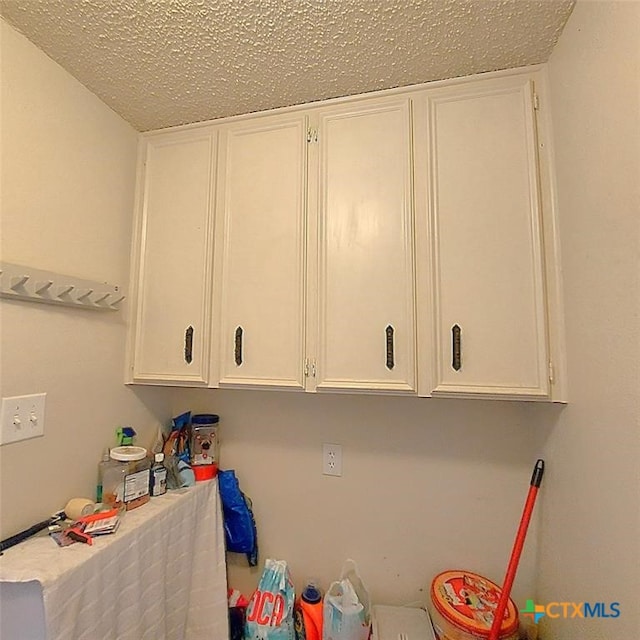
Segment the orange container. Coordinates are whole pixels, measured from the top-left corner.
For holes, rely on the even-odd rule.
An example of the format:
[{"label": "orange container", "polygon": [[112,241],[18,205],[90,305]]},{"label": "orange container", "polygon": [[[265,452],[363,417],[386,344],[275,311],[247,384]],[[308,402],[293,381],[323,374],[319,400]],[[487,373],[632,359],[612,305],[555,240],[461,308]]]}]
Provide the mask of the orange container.
[{"label": "orange container", "polygon": [[[489,636],[494,614],[500,595],[501,589],[495,583],[475,573],[459,570],[451,570],[438,575],[432,580],[429,608],[433,624],[439,640],[486,640]],[[518,612],[513,601],[509,599],[499,636],[500,640],[518,640]]]},{"label": "orange container", "polygon": [[209,480],[213,478],[217,475],[217,464],[209,464],[205,465],[194,465],[192,468],[195,478],[196,482]]}]

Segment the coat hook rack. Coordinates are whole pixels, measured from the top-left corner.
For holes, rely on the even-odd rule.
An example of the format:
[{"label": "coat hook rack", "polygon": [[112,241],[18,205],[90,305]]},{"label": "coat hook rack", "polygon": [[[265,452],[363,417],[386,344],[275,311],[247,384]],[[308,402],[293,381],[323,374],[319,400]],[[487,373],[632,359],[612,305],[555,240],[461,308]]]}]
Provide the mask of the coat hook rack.
[{"label": "coat hook rack", "polygon": [[127,299],[120,286],[103,282],[93,281],[10,263],[2,262],[0,266],[0,297],[10,299],[59,305],[106,311],[118,310],[122,301]]}]

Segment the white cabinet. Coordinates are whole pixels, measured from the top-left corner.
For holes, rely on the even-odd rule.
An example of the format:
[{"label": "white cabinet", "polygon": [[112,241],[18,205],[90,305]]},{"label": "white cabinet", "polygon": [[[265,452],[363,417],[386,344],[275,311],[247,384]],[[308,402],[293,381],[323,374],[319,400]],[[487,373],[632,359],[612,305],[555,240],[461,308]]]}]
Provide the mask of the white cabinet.
[{"label": "white cabinet", "polygon": [[408,97],[316,110],[303,114],[250,118],[221,128],[217,210],[220,285],[220,385],[345,390],[413,391],[415,384],[411,218],[411,123]]},{"label": "white cabinet", "polygon": [[304,388],[304,342],[305,268],[307,124],[305,115],[254,118],[229,125],[221,130],[217,214],[221,281],[220,330],[220,385]]},{"label": "white cabinet", "polygon": [[376,96],[360,96],[276,113],[244,116],[180,130],[143,134],[135,247],[129,382],[191,386],[281,388],[317,392],[364,392],[563,401],[565,389],[560,285],[548,120],[543,95],[544,75],[540,68],[444,82]]},{"label": "white cabinet", "polygon": [[543,229],[544,214],[540,179],[533,77],[519,75],[430,90],[416,97],[416,177],[420,207],[418,242],[420,257],[419,287],[420,309],[431,317],[421,333],[421,347],[431,353],[420,355],[426,372],[421,394],[540,398],[550,398],[550,346]]},{"label": "white cabinet", "polygon": [[393,99],[365,101],[320,111],[318,115],[318,244],[316,373],[318,389],[406,392],[416,391],[412,229],[411,134],[410,101],[407,96]]},{"label": "white cabinet", "polygon": [[159,134],[143,137],[141,142],[136,227],[134,235],[132,320],[130,330],[131,345],[129,351],[128,382],[204,386],[208,383],[211,267],[212,253],[212,204],[216,135],[210,127],[187,132]]}]

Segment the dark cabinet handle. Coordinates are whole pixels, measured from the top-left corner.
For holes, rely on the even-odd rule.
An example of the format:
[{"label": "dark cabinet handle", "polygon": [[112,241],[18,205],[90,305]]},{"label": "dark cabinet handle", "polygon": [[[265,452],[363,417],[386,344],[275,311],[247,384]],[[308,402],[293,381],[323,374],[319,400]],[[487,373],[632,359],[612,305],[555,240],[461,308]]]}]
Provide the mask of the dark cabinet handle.
[{"label": "dark cabinet handle", "polygon": [[243,330],[241,326],[238,326],[235,331],[234,352],[235,362],[237,366],[241,365],[243,361],[242,347],[243,335]]},{"label": "dark cabinet handle", "polygon": [[389,370],[393,369],[395,365],[394,354],[394,328],[390,325],[388,325],[385,330],[386,338],[386,366]]},{"label": "dark cabinet handle", "polygon": [[461,329],[459,325],[455,324],[452,328],[452,367],[455,371],[459,371],[461,368]]},{"label": "dark cabinet handle", "polygon": [[193,360],[193,338],[194,330],[192,326],[190,326],[185,330],[184,347],[184,359],[187,364],[191,364]]}]

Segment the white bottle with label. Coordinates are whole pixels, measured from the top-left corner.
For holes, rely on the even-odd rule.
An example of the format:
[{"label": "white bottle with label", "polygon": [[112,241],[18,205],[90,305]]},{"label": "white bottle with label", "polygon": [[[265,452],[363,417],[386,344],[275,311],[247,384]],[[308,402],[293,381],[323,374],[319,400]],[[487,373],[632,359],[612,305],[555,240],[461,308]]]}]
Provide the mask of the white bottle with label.
[{"label": "white bottle with label", "polygon": [[167,470],[164,464],[164,453],[155,453],[155,461],[151,469],[150,483],[150,493],[152,497],[156,497],[165,494],[167,490]]}]

